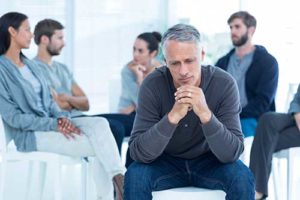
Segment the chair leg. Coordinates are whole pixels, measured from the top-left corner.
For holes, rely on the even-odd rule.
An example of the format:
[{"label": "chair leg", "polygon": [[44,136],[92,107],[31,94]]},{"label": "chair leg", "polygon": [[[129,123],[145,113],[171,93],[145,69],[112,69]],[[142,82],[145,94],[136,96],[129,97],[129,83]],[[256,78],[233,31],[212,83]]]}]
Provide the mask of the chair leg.
[{"label": "chair leg", "polygon": [[5,184],[6,172],[7,162],[4,157],[3,159],[2,157],[2,163],[0,165],[1,166],[0,173],[0,199],[4,200],[5,194]]},{"label": "chair leg", "polygon": [[97,195],[96,196],[95,186],[93,178],[94,174],[93,173],[93,169],[94,165],[93,167],[95,161],[93,157],[92,159],[90,156],[89,161],[87,164],[87,198],[88,200],[91,199],[95,199]]},{"label": "chair leg", "polygon": [[46,175],[47,164],[42,162],[40,163],[39,164],[39,174],[38,178],[39,178],[38,186],[39,190],[38,188],[39,194],[39,199],[42,200],[44,196],[44,189],[45,185]]},{"label": "chair leg", "polygon": [[81,188],[82,192],[81,190],[82,198],[82,200],[86,200],[87,198],[87,172],[88,168],[87,167],[88,163],[87,162],[83,160],[81,166],[81,186],[82,190]]},{"label": "chair leg", "polygon": [[279,169],[280,171],[280,161],[279,159],[275,159],[273,162],[273,167],[272,171],[273,177],[274,190],[275,196],[275,200],[280,200],[279,193],[280,195],[279,189],[280,191],[280,185],[281,181],[280,174]]},{"label": "chair leg", "polygon": [[54,171],[54,200],[62,200],[62,178],[61,173],[62,175],[61,170],[61,164],[58,160],[57,162],[53,163],[52,164]]},{"label": "chair leg", "polygon": [[33,166],[34,162],[29,160],[27,163],[28,163],[28,168],[26,180],[27,184],[26,182],[25,197],[26,200],[30,200],[32,199],[31,197],[32,193],[31,195],[32,188],[31,190],[32,186],[33,182],[32,184],[33,170]]},{"label": "chair leg", "polygon": [[293,165],[294,161],[293,163],[294,156],[290,154],[292,154],[291,150],[288,150],[287,168],[287,198],[288,200],[292,200],[293,196],[293,183],[292,185],[293,181]]}]

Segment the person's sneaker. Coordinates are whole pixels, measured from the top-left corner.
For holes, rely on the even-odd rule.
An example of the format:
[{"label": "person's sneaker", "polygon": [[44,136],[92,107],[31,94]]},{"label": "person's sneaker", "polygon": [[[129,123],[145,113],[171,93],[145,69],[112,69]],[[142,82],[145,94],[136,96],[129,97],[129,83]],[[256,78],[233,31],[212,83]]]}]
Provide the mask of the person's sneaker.
[{"label": "person's sneaker", "polygon": [[266,198],[267,196],[261,193],[255,192],[255,200],[266,200]]},{"label": "person's sneaker", "polygon": [[114,198],[117,200],[123,200],[124,186],[124,175],[120,174],[118,174],[114,176],[113,179],[113,183],[115,190],[116,197]]}]

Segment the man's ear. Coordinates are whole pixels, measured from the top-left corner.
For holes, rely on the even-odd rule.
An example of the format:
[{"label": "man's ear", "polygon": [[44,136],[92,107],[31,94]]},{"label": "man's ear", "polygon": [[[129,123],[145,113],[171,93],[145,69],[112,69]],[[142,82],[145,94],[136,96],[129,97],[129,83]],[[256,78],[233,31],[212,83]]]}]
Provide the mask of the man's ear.
[{"label": "man's ear", "polygon": [[201,56],[200,54],[201,58],[201,61],[203,61],[205,57],[206,52],[205,51],[203,47],[201,47]]},{"label": "man's ear", "polygon": [[8,31],[13,38],[17,33],[17,32],[11,25],[8,29]]},{"label": "man's ear", "polygon": [[254,35],[256,28],[252,26],[253,27],[249,27],[248,30],[248,31],[251,35],[252,37]]},{"label": "man's ear", "polygon": [[51,41],[50,40],[46,35],[42,35],[40,39],[40,43],[47,44]]}]

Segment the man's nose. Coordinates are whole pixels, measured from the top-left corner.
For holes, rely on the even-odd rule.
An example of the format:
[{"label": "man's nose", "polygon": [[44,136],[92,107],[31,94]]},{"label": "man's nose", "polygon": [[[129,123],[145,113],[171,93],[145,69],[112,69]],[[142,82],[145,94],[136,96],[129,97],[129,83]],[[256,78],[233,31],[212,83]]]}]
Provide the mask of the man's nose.
[{"label": "man's nose", "polygon": [[179,70],[180,75],[184,76],[188,74],[188,66],[187,65],[183,63],[180,67],[180,72]]},{"label": "man's nose", "polygon": [[231,31],[231,35],[236,35],[237,29],[236,28],[232,28]]}]

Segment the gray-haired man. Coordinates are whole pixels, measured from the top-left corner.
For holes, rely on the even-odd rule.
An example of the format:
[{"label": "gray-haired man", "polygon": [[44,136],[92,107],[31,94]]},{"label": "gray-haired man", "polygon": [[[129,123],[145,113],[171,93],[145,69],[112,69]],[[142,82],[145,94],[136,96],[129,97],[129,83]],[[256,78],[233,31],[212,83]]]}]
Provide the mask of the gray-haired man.
[{"label": "gray-haired man", "polygon": [[179,187],[191,186],[223,190],[227,193],[227,199],[254,199],[254,179],[248,168],[237,159],[243,150],[243,137],[241,131],[239,119],[240,107],[237,87],[233,79],[225,72],[212,66],[200,66],[205,54],[200,44],[200,34],[193,26],[178,24],[169,29],[164,35],[162,41],[162,46],[167,66],[157,69],[144,80],[141,87],[138,100],[137,113],[129,145],[132,158],[136,161],[128,169],[125,176],[125,199],[152,199],[151,191],[156,191]]}]

